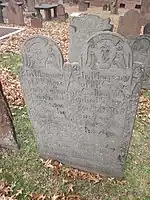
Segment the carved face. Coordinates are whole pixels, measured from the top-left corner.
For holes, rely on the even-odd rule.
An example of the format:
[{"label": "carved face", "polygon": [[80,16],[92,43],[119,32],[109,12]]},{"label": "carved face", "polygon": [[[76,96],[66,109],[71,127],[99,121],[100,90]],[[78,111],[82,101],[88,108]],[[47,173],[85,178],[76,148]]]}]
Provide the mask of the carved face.
[{"label": "carved face", "polygon": [[[116,49],[114,45],[109,41],[106,42],[105,40],[105,42],[97,43],[95,49],[94,48],[94,53],[96,57],[97,62],[96,63],[101,66],[98,67],[103,68],[109,68],[116,54]],[[101,65],[105,64],[104,65],[104,66]]]}]

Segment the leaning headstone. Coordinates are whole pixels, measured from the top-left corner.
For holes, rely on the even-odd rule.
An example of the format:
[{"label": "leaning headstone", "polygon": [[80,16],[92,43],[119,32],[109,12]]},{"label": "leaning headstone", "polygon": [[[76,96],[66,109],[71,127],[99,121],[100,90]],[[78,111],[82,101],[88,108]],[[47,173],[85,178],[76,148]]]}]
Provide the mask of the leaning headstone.
[{"label": "leaning headstone", "polygon": [[117,32],[118,33],[125,37],[132,36],[136,36],[140,35],[141,27],[142,25],[140,13],[136,10],[132,10],[134,9],[127,11],[124,16],[120,16],[119,19],[118,27]]},{"label": "leaning headstone", "polygon": [[9,0],[8,5],[6,8],[7,12],[8,22],[9,24],[24,25],[24,18],[22,6],[20,6],[13,0]]},{"label": "leaning headstone", "polygon": [[59,20],[64,21],[66,18],[65,11],[65,7],[61,4],[60,3],[57,7],[57,16]]},{"label": "leaning headstone", "polygon": [[149,23],[145,25],[143,30],[143,34],[150,34],[150,23]]},{"label": "leaning headstone", "polygon": [[142,35],[140,36],[139,36],[133,39],[129,40],[129,43],[131,46],[134,58],[134,61],[138,61],[143,63],[145,72],[144,75],[144,77],[142,87],[144,89],[150,89],[150,35]]},{"label": "leaning headstone", "polygon": [[2,148],[6,148],[14,150],[17,150],[18,148],[17,139],[16,141],[15,131],[13,125],[11,112],[9,106],[5,97],[3,93],[2,86],[0,82],[0,147]]},{"label": "leaning headstone", "polygon": [[70,21],[69,30],[69,61],[72,62],[78,62],[80,57],[80,52],[81,52],[86,41],[93,35],[101,31],[112,30],[112,26],[110,23],[110,19],[103,19],[100,17],[96,15],[88,14],[78,14],[80,15],[71,17]]},{"label": "leaning headstone", "polygon": [[132,52],[130,47],[124,38],[117,34],[107,31],[102,31],[85,42],[85,47],[80,57],[81,63],[68,63],[64,65],[62,54],[57,45],[51,39],[41,36],[36,36],[28,39],[25,43],[22,52],[23,65],[20,72],[21,83],[29,115],[33,125],[38,148],[41,156],[47,159],[50,158],[80,169],[99,173],[106,176],[122,177],[125,161],[131,138],[138,102],[142,78],[141,80],[142,72],[141,63],[132,63]]}]

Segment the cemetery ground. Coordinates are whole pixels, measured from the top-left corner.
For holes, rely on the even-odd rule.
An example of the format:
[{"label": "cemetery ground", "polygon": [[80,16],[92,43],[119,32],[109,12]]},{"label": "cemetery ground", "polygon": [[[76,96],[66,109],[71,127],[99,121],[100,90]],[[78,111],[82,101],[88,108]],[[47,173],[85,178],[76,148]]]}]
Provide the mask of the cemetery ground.
[{"label": "cemetery ground", "polygon": [[[126,166],[125,175],[124,179],[120,180],[111,178],[107,179],[97,175],[70,168],[52,160],[45,161],[39,157],[36,147],[31,124],[28,118],[26,109],[21,92],[18,77],[21,61],[19,51],[22,44],[27,38],[29,36],[36,34],[40,34],[52,37],[61,48],[66,60],[67,60],[68,47],[68,23],[62,22],[64,23],[49,22],[51,23],[45,23],[43,29],[32,29],[26,26],[26,30],[18,34],[11,37],[3,42],[1,46],[0,57],[0,78],[2,82],[4,91],[10,105],[14,119],[14,123],[20,148],[19,152],[13,152],[3,149],[0,153],[0,199],[25,199],[40,200],[44,199],[61,200],[102,200],[128,200],[146,200],[150,199],[150,163],[149,159],[150,143],[150,91],[142,91],[140,101],[138,113],[134,128],[134,130]],[[116,19],[114,16],[114,22]]]}]

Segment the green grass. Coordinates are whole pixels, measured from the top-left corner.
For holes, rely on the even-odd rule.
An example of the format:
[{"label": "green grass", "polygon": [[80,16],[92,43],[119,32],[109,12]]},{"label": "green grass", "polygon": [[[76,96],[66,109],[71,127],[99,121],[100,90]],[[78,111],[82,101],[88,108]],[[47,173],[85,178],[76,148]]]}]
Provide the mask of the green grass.
[{"label": "green grass", "polygon": [[[21,146],[19,152],[9,152],[3,149],[0,153],[0,180],[5,180],[13,186],[13,193],[20,189],[23,189],[23,193],[17,197],[18,199],[25,200],[33,192],[37,193],[46,194],[53,196],[58,190],[60,194],[61,193],[67,193],[69,183],[71,183],[74,185],[74,189],[73,194],[79,194],[83,199],[92,200],[146,200],[150,199],[150,154],[149,156],[150,148],[150,126],[147,122],[143,123],[140,118],[137,118],[135,125],[131,144],[127,160],[126,168],[125,173],[125,177],[123,181],[112,179],[104,180],[96,184],[85,180],[77,180],[69,179],[65,175],[64,170],[61,171],[60,175],[55,175],[51,169],[45,168],[40,157],[39,156],[36,148],[36,144],[34,139],[32,127],[27,115],[26,108],[23,108],[12,108],[12,112],[14,117],[14,123],[17,134],[18,140]],[[6,66],[2,64],[7,62],[8,66],[12,66],[13,72],[17,74],[18,72],[18,63],[20,59],[18,55],[7,55],[9,59],[0,59],[0,63],[5,67]],[[64,184],[64,182],[67,178],[69,182]]]}]

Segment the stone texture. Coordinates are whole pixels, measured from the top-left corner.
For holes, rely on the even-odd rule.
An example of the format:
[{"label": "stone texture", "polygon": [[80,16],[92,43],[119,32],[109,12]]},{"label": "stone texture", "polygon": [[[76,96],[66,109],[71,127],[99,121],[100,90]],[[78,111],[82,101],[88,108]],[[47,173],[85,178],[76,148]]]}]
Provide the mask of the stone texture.
[{"label": "stone texture", "polygon": [[61,4],[60,3],[57,7],[57,16],[59,20],[64,21],[66,18],[65,11],[65,7]]},{"label": "stone texture", "polygon": [[144,76],[142,87],[142,88],[146,89],[150,89],[150,35],[142,35],[140,36],[139,36],[130,40],[129,43],[131,46],[133,52],[134,60],[134,61],[138,61],[143,63],[145,71]]},{"label": "stone texture", "polygon": [[141,7],[141,14],[145,20],[150,20],[150,1],[148,0],[142,0]]},{"label": "stone texture", "polygon": [[9,0],[8,5],[6,8],[7,12],[8,22],[9,24],[24,25],[24,19],[22,6],[17,5],[17,3],[13,0]]},{"label": "stone texture", "polygon": [[97,172],[106,176],[122,177],[126,157],[132,133],[138,102],[141,85],[141,78],[142,74],[141,63],[132,63],[132,52],[130,47],[126,41],[126,39],[115,33],[104,31],[94,36],[87,41],[81,55],[81,63],[76,62],[64,64],[63,58],[61,52],[55,43],[51,39],[41,36],[36,36],[27,40],[22,50],[23,64],[20,75],[21,83],[29,115],[33,125],[38,148],[41,156],[47,159],[49,158],[58,160],[69,165],[83,170],[87,170],[93,172]]},{"label": "stone texture", "polygon": [[150,23],[149,23],[145,25],[143,30],[143,34],[150,34]]},{"label": "stone texture", "polygon": [[12,117],[11,112],[9,108],[9,106],[5,97],[3,93],[2,86],[0,82],[0,147],[3,148],[7,148],[9,149],[16,150],[18,149],[18,145],[16,139],[15,132],[12,121]]},{"label": "stone texture", "polygon": [[78,62],[79,60],[80,54],[85,43],[90,37],[98,32],[103,31],[110,30],[112,29],[112,25],[110,23],[110,19],[103,19],[100,17],[96,15],[88,14],[81,14],[77,16],[75,16],[70,18],[69,35],[69,61],[72,62]]},{"label": "stone texture", "polygon": [[136,36],[140,35],[140,33],[142,25],[140,13],[137,11],[132,9],[132,10],[127,11],[124,16],[120,16],[119,19],[118,27],[117,32],[117,33],[121,34],[121,35],[126,37],[131,36]]}]

